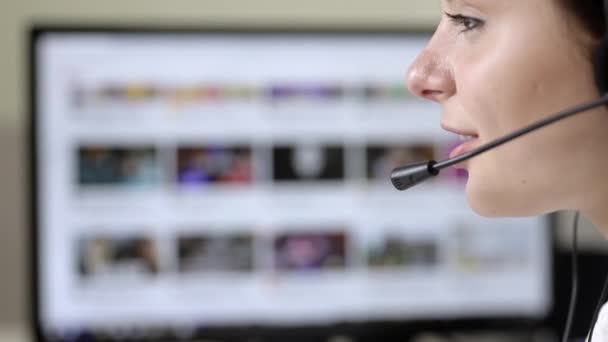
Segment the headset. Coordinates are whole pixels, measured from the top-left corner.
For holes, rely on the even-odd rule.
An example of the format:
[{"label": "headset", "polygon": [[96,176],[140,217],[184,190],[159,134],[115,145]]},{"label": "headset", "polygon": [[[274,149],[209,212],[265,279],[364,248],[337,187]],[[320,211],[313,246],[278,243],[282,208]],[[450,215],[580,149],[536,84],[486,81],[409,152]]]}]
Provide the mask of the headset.
[{"label": "headset", "polygon": [[[433,160],[414,163],[396,168],[391,172],[391,181],[395,188],[402,191],[412,187],[439,174],[441,170],[467,160],[504,144],[517,138],[564,119],[599,107],[608,105],[608,0],[603,1],[604,18],[606,25],[604,37],[600,41],[593,54],[593,67],[595,84],[601,96],[596,100],[581,104],[558,113],[485,144],[461,155],[438,162]],[[578,289],[578,279],[577,240],[579,213],[577,212],[575,216],[573,227],[572,266],[572,291],[566,324],[562,338],[562,342],[567,342],[570,337],[570,331],[576,304]],[[593,330],[599,316],[600,311],[608,296],[608,275],[606,280],[589,329],[588,342],[592,342]]]}]

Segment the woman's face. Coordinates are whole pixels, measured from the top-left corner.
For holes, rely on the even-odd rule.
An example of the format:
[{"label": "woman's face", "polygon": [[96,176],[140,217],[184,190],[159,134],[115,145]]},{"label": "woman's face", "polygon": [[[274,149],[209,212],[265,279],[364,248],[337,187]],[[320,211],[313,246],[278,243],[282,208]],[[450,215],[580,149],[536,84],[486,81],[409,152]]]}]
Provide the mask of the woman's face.
[{"label": "woman's face", "polygon": [[[441,124],[445,129],[462,134],[477,136],[471,144],[478,146],[569,107],[599,97],[593,82],[592,66],[588,57],[591,50],[583,48],[593,40],[559,4],[558,0],[442,0],[443,15],[434,36],[412,65],[408,73],[408,88],[415,94],[437,102],[442,106]],[[581,169],[581,163],[589,162],[589,153],[599,153],[598,141],[606,142],[605,133],[608,124],[606,112],[602,109],[574,117],[525,136],[461,164],[469,173],[466,194],[470,206],[480,214],[487,216],[522,216],[535,215],[575,206],[579,198],[581,176],[597,177],[591,170]]]}]

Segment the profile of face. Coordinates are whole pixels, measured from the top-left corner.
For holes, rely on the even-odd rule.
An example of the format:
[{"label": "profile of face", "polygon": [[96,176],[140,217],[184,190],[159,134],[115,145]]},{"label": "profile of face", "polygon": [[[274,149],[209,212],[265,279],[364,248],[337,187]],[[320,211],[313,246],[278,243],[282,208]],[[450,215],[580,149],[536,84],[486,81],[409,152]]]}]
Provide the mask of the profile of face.
[{"label": "profile of face", "polygon": [[[557,0],[442,0],[442,18],[432,38],[410,67],[407,77],[408,88],[413,94],[439,103],[441,107],[441,126],[452,133],[474,136],[470,145],[476,147],[565,109],[600,97],[593,81],[593,69],[590,56],[593,38]],[[602,170],[594,161],[608,149],[608,115],[603,108],[581,114],[522,137],[459,165],[470,173],[466,188],[467,200],[472,209],[484,216],[525,216],[538,215],[562,209],[580,209],[591,202],[584,199],[594,192],[590,180],[603,180]]]}]

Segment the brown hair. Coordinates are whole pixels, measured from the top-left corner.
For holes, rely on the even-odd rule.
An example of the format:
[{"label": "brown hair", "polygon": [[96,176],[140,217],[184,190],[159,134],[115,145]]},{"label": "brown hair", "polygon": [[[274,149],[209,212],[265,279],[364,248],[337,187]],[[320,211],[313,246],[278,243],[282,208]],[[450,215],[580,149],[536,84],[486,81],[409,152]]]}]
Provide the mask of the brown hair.
[{"label": "brown hair", "polygon": [[558,0],[567,10],[571,12],[583,27],[591,34],[593,38],[600,39],[606,34],[606,20],[604,10],[604,5],[602,0]]}]

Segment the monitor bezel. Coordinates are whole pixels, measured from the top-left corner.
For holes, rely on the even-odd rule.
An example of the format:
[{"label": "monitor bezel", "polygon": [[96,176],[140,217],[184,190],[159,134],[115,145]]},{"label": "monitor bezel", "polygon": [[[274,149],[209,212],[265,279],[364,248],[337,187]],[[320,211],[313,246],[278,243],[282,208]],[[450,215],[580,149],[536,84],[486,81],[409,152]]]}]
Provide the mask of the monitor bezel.
[{"label": "monitor bezel", "polygon": [[[319,27],[318,25],[301,25],[296,27],[284,25],[263,26],[223,25],[162,26],[157,24],[147,25],[90,25],[78,23],[69,25],[41,24],[37,23],[29,26],[28,39],[28,61],[25,72],[27,76],[26,87],[26,99],[28,111],[26,126],[26,142],[28,146],[28,204],[26,212],[30,235],[28,243],[30,273],[28,277],[30,298],[30,329],[36,341],[47,342],[44,334],[41,313],[41,289],[39,241],[39,212],[38,145],[38,129],[37,120],[38,110],[37,95],[38,77],[36,44],[42,35],[51,33],[88,34],[93,33],[159,35],[183,34],[190,35],[216,34],[261,35],[314,35],[325,34],[350,36],[389,36],[394,35],[431,36],[433,28],[358,26]],[[547,316],[537,319],[505,316],[495,317],[475,317],[459,319],[409,320],[373,320],[363,323],[343,323],[323,325],[305,325],[288,327],[265,325],[248,325],[204,328],[202,334],[196,337],[235,341],[253,337],[280,341],[288,338],[293,341],[309,341],[313,338],[337,335],[353,336],[374,342],[380,335],[390,339],[397,339],[421,331],[431,331],[441,333],[447,333],[453,331],[482,331],[493,330],[530,329],[549,326],[556,318],[556,277],[555,266],[557,237],[555,231],[558,221],[557,214],[550,214],[544,218],[545,226],[551,238],[547,240],[550,264],[551,304]]]}]

